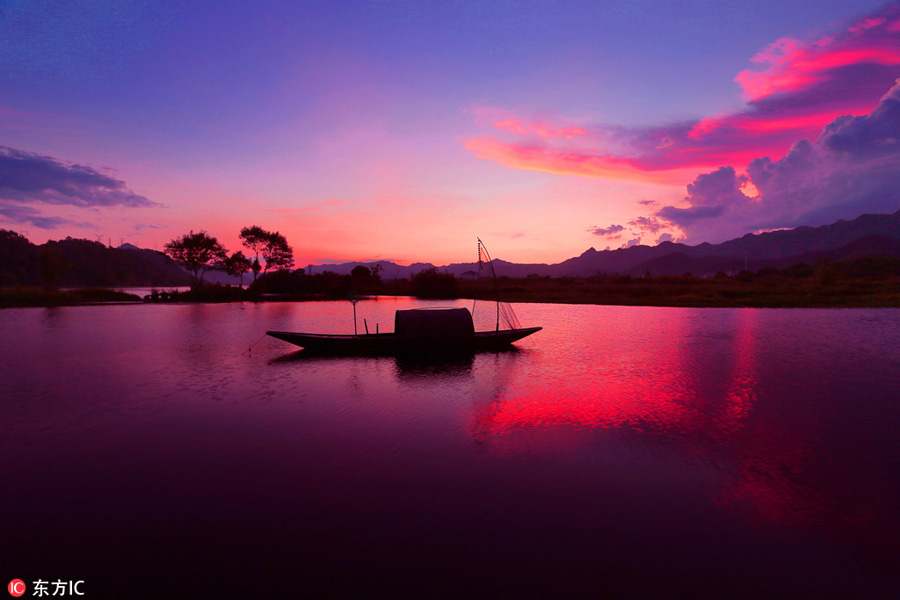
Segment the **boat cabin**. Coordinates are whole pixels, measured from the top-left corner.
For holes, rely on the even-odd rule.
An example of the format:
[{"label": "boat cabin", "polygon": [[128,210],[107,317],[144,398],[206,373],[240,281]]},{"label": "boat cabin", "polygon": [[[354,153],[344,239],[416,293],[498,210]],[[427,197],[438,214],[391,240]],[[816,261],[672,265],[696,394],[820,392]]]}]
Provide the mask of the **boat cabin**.
[{"label": "boat cabin", "polygon": [[449,308],[429,309],[396,310],[395,315],[394,331],[398,337],[416,339],[449,339],[473,337],[475,333],[473,319],[469,310],[465,308]]}]

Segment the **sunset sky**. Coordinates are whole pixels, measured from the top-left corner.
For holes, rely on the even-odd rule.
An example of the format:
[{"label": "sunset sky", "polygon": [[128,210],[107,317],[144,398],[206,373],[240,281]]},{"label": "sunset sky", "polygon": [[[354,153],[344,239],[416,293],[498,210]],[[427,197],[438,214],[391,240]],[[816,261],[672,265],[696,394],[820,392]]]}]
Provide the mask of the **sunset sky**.
[{"label": "sunset sky", "polygon": [[727,2],[699,1],[306,1],[240,2],[228,0],[118,1],[0,0],[0,228],[16,230],[36,243],[72,236],[161,249],[164,243],[190,230],[207,230],[232,250],[239,249],[239,228],[256,224],[285,234],[299,264],[350,260],[447,263],[475,261],[475,236],[483,238],[494,256],[516,262],[558,262],[587,250],[680,239],[686,243],[717,242],[753,232],[851,219],[866,213],[900,210],[900,49],[900,3],[843,0]]}]

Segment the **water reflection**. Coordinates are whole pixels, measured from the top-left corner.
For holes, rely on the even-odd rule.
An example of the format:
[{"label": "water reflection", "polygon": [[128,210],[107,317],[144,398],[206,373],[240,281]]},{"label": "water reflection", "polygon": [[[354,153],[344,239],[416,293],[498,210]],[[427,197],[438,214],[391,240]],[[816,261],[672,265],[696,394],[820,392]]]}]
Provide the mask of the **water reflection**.
[{"label": "water reflection", "polygon": [[[896,311],[778,311],[654,309],[525,305],[516,307],[522,322],[546,327],[511,351],[452,357],[324,357],[307,354],[260,335],[267,329],[334,331],[333,321],[353,331],[343,302],[257,305],[92,307],[0,312],[0,332],[18,343],[4,352],[0,415],[7,428],[0,442],[2,480],[22,482],[5,507],[15,518],[0,540],[25,556],[44,557],[44,539],[59,540],[58,563],[96,556],[99,545],[146,557],[137,541],[149,535],[186,562],[200,539],[211,556],[236,553],[215,570],[303,564],[307,581],[354,580],[397,573],[398,565],[503,593],[509,581],[521,582],[518,592],[553,592],[565,580],[578,592],[637,587],[655,597],[675,589],[732,597],[731,580],[758,597],[837,591],[872,597],[897,581],[900,490],[895,460],[900,423],[894,400],[900,396],[900,314]],[[360,303],[360,313],[385,323],[395,309],[419,306],[405,300]],[[236,547],[272,548],[264,558]],[[100,573],[107,562],[80,562]],[[73,523],[86,523],[92,534],[84,537]]]},{"label": "water reflection", "polygon": [[[765,340],[760,340],[760,311],[730,311],[720,319],[721,328],[697,331],[687,311],[669,322],[666,345],[646,339],[635,345],[619,340],[618,354],[595,361],[580,354],[582,362],[562,371],[571,376],[538,381],[519,380],[479,399],[473,410],[471,432],[478,444],[489,444],[499,454],[533,453],[538,443],[542,452],[564,452],[597,439],[577,432],[598,429],[623,431],[653,445],[680,454],[680,468],[715,469],[720,477],[708,489],[710,500],[724,509],[746,514],[757,524],[829,532],[833,541],[852,539],[865,555],[900,556],[900,546],[895,535],[900,530],[892,502],[897,502],[897,485],[883,486],[884,478],[858,472],[859,465],[834,451],[842,445],[833,436],[842,430],[843,406],[859,390],[846,382],[828,390],[806,379],[804,385],[816,387],[817,397],[785,396],[779,385],[809,375],[790,370],[794,361],[771,355],[763,345],[778,333],[769,331]],[[823,348],[798,345],[789,356],[821,353]],[[803,368],[813,372],[829,368],[829,363],[810,363]],[[609,347],[599,342],[590,348],[592,354]],[[890,477],[882,464],[879,468],[883,477]],[[861,409],[871,418],[871,405]]]},{"label": "water reflection", "polygon": [[[389,363],[393,365],[397,377],[400,382],[434,381],[440,378],[461,378],[472,377],[476,358],[486,363],[490,363],[495,374],[501,375],[513,367],[516,357],[527,353],[516,347],[506,349],[484,352],[469,352],[461,351],[400,354],[396,356],[372,356],[360,355],[354,356],[326,354],[299,350],[271,358],[268,362],[272,365],[307,365],[322,364],[349,365],[356,361]],[[506,360],[499,360],[502,356]]]}]

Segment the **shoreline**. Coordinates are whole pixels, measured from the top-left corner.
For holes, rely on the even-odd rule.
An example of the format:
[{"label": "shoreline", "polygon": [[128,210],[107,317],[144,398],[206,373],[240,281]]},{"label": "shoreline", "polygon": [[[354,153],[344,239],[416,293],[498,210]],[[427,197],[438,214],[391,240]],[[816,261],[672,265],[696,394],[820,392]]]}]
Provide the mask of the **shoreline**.
[{"label": "shoreline", "polygon": [[[842,289],[827,288],[796,290],[790,289],[768,290],[750,286],[738,290],[733,286],[710,290],[708,285],[702,290],[664,289],[633,283],[617,289],[550,290],[514,289],[501,289],[500,294],[504,302],[536,304],[590,304],[602,306],[630,306],[688,308],[900,308],[900,286],[891,283],[876,290]],[[0,288],[0,308],[49,308],[66,306],[138,305],[149,304],[196,304],[242,302],[278,302],[347,301],[347,298],[311,293],[249,295],[244,292],[220,294],[201,294],[191,300],[191,293],[185,293],[164,301],[150,301],[133,294],[105,288],[89,288],[60,290],[53,288]],[[476,300],[493,302],[494,298],[481,294],[465,294],[467,293],[432,298],[417,296],[424,300]],[[361,298],[374,298],[396,296],[418,297],[410,294],[383,293],[379,294],[366,294]]]}]

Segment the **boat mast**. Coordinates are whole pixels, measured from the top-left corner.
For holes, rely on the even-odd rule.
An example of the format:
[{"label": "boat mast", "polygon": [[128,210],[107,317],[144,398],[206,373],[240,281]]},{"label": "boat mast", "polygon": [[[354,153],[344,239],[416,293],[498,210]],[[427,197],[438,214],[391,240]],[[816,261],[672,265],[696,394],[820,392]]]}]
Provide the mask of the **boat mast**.
[{"label": "boat mast", "polygon": [[480,238],[476,238],[478,242],[478,253],[479,271],[481,270],[482,258],[482,252],[487,259],[487,263],[490,267],[494,283],[496,303],[496,332],[499,332],[500,302],[499,304],[499,288],[495,272],[492,263],[492,259],[489,253]]}]

